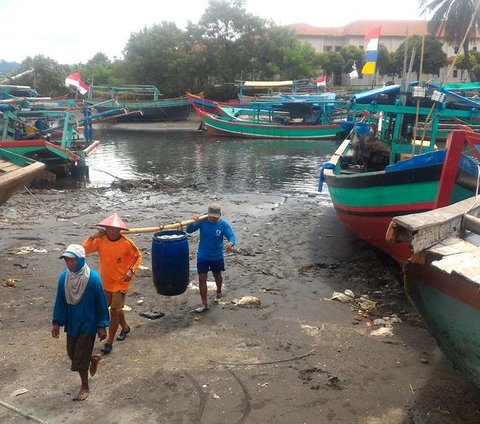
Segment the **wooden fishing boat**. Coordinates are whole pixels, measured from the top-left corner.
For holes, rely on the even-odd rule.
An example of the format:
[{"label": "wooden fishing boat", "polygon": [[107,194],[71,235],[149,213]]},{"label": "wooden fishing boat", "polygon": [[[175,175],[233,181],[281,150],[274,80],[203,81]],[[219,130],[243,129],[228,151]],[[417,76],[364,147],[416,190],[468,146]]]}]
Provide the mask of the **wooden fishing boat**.
[{"label": "wooden fishing boat", "polygon": [[46,168],[44,164],[14,153],[4,149],[0,148],[0,205],[4,204],[19,188],[29,184],[43,172]]},{"label": "wooden fishing boat", "polygon": [[434,211],[393,218],[387,236],[389,241],[393,243],[400,241],[407,243],[413,255],[404,267],[404,279],[406,293],[418,311],[436,342],[457,370],[480,389],[480,299],[479,295],[480,287],[480,201],[476,196]]},{"label": "wooden fishing boat", "polygon": [[[474,109],[451,109],[446,107],[443,96],[425,91],[419,102],[423,106],[413,106],[415,99],[398,104],[394,88],[387,87],[368,92],[354,98],[354,108],[363,109],[369,113],[368,121],[355,125],[352,136],[341,144],[329,162],[322,167],[320,179],[320,191],[324,181],[327,183],[332,202],[342,223],[359,237],[387,253],[400,263],[404,263],[411,255],[405,243],[391,244],[386,242],[385,234],[392,217],[431,210],[457,202],[475,194],[478,169],[472,158],[462,153],[465,140],[473,142],[462,135],[465,131],[451,133],[444,149],[436,150],[436,131],[441,120],[455,117],[471,119],[479,114]],[[431,132],[428,142],[417,134],[415,124],[417,116],[426,121],[430,116]],[[473,153],[479,156],[477,146],[470,146]]]},{"label": "wooden fishing boat", "polygon": [[93,140],[93,133],[92,124],[109,118],[110,112],[106,114],[91,114],[88,108],[83,108],[83,117],[78,117],[78,110],[67,108],[63,110],[57,108],[44,110],[15,108],[13,103],[7,105],[0,105],[4,119],[0,123],[0,147],[7,151],[39,161],[45,164],[47,170],[52,172],[58,176],[77,176],[82,179],[87,172],[86,158],[99,146],[99,140]]},{"label": "wooden fishing boat", "polygon": [[186,91],[186,96],[189,100],[195,112],[194,106],[199,110],[205,112],[214,114],[218,112],[218,106],[235,107],[244,107],[248,106],[249,102],[242,103],[238,101],[233,100],[226,102],[224,102],[207,99],[201,94],[194,94]]},{"label": "wooden fishing boat", "polygon": [[248,138],[297,139],[327,139],[344,138],[349,132],[353,126],[353,122],[342,119],[332,119],[334,103],[317,104],[298,102],[265,105],[260,103],[253,103],[246,107],[217,107],[218,113],[214,114],[205,112],[194,105],[195,112],[202,120],[204,127],[209,135]]},{"label": "wooden fishing boat", "polygon": [[274,102],[291,100],[308,102],[321,101],[326,97],[336,96],[332,93],[327,92],[311,80],[288,80],[286,81],[241,81],[239,84],[239,90],[238,97],[241,103],[260,102]]},{"label": "wooden fishing boat", "polygon": [[116,119],[115,122],[144,122],[177,121],[186,120],[189,116],[192,110],[190,102],[187,96],[163,99],[161,94],[157,87],[148,85],[130,86],[95,86],[91,85],[89,90],[88,97],[85,102],[93,107],[100,113],[109,111],[113,109],[125,109],[127,114]]}]

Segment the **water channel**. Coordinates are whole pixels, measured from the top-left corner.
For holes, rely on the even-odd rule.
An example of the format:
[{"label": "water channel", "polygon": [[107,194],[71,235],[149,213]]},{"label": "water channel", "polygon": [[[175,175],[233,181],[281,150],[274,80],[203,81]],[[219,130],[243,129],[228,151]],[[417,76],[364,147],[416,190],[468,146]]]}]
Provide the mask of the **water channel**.
[{"label": "water channel", "polygon": [[95,130],[95,138],[100,140],[101,144],[88,160],[90,168],[90,181],[93,186],[109,186],[116,176],[124,180],[140,180],[171,181],[177,184],[196,187],[200,190],[221,193],[259,192],[266,193],[316,193],[320,169],[323,163],[328,161],[338,145],[338,141],[330,140],[260,140],[213,137],[198,131],[132,131],[118,130],[109,127]]}]

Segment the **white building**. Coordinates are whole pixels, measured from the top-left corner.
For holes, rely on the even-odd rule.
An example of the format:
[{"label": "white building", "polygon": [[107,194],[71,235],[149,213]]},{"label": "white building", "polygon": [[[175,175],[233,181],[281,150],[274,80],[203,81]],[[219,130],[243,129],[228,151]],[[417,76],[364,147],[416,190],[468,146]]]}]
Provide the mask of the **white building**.
[{"label": "white building", "polygon": [[[376,20],[360,20],[354,21],[343,27],[316,27],[303,23],[287,25],[290,29],[294,30],[301,41],[307,42],[314,47],[317,52],[325,52],[338,51],[344,46],[350,45],[365,49],[366,45],[365,34],[371,29],[381,26],[380,43],[386,47],[389,52],[395,52],[408,36],[417,35],[421,36],[428,35],[427,22],[422,20],[409,21],[401,20],[382,21]],[[343,85],[370,85],[373,77],[369,75],[351,81],[347,73],[340,78]],[[457,69],[453,69],[447,82],[463,82],[468,76]],[[439,41],[443,42],[443,49],[447,55],[450,64],[455,54],[454,47],[449,45],[440,38]],[[449,67],[441,68],[439,75],[423,74],[421,80],[428,80],[435,77],[442,81]],[[470,50],[476,50],[479,40],[478,36],[470,42]],[[376,84],[383,84],[381,76],[376,75]]]}]

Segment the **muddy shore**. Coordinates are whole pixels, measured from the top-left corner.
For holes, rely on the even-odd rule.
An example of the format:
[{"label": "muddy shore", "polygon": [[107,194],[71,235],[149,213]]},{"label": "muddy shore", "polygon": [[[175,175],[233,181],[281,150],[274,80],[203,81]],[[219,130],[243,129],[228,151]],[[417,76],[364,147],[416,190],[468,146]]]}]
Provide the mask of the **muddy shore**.
[{"label": "muddy shore", "polygon": [[[352,236],[339,223],[329,200],[325,196],[244,194],[230,195],[203,193],[180,187],[131,186],[127,191],[110,188],[84,188],[72,190],[36,190],[18,192],[0,208],[0,327],[2,338],[0,345],[0,424],[32,422],[21,415],[28,414],[39,422],[58,423],[270,423],[448,424],[480,422],[480,393],[451,367],[437,347],[403,293],[399,268],[387,258]],[[65,264],[57,258],[66,245],[81,241],[96,229],[95,224],[116,210],[131,227],[160,225],[188,219],[195,213],[203,213],[213,200],[223,204],[223,217],[229,221],[237,234],[237,251],[226,256],[225,299],[200,317],[192,312],[199,302],[195,260],[196,235],[190,238],[190,285],[185,293],[170,298],[157,294],[151,278],[151,234],[131,235],[144,254],[143,267],[138,271],[126,303],[132,308],[126,315],[133,331],[125,341],[115,343],[112,353],[101,360],[97,374],[90,380],[91,396],[84,402],[71,402],[79,387],[79,375],[70,371],[63,333],[58,341],[50,336],[51,312],[58,276]],[[261,306],[245,307],[232,302],[248,295],[259,299]],[[345,301],[329,300],[335,292],[344,293],[348,288],[355,295]],[[157,311],[166,314],[161,319],[150,320],[138,314]],[[15,279],[15,287],[7,287],[7,279]],[[97,267],[96,257],[89,258],[90,266]]]}]

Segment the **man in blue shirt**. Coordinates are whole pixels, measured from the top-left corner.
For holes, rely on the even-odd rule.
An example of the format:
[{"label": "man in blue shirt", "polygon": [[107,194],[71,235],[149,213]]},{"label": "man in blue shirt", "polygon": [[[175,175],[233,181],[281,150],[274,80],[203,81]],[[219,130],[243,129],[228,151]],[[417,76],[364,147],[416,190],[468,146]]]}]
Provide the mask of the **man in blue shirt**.
[{"label": "man in blue shirt", "polygon": [[58,339],[61,325],[67,334],[67,353],[71,361],[71,370],[79,373],[81,380],[81,389],[73,400],[80,401],[86,400],[90,392],[88,382],[88,370],[92,376],[95,374],[100,355],[92,355],[96,333],[101,341],[107,337],[106,329],[109,325],[109,315],[107,302],[99,274],[85,263],[85,250],[81,245],[73,244],[68,246],[60,258],[64,259],[67,267],[61,274],[59,278],[56,298],[53,310],[52,331],[52,336]]},{"label": "man in blue shirt", "polygon": [[221,210],[220,206],[216,204],[211,204],[208,209],[208,218],[204,221],[200,221],[198,215],[194,215],[192,218],[195,222],[187,226],[186,233],[192,233],[200,229],[199,241],[197,255],[197,270],[199,278],[199,288],[202,304],[203,305],[194,310],[199,313],[208,310],[207,289],[207,277],[208,271],[212,271],[217,288],[216,293],[216,301],[222,298],[222,292],[223,276],[221,272],[225,270],[224,257],[224,237],[228,241],[225,245],[226,250],[232,249],[235,244],[236,239],[232,229],[228,222],[220,218],[221,214]]}]

